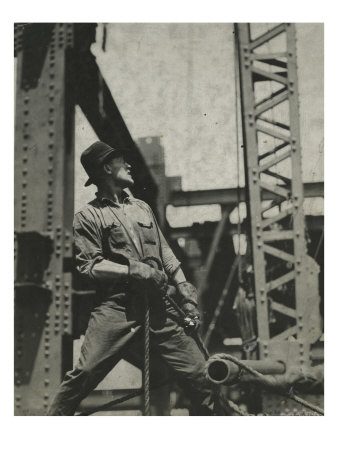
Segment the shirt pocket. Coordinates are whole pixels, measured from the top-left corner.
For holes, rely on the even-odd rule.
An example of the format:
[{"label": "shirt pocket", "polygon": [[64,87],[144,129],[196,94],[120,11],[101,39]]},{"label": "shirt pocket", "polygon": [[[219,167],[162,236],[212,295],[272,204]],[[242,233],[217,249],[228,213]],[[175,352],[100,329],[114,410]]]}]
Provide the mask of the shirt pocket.
[{"label": "shirt pocket", "polygon": [[114,222],[104,230],[105,238],[106,241],[108,245],[108,248],[113,248],[117,249],[120,248],[124,248],[127,244],[127,239],[123,228],[120,223]]},{"label": "shirt pocket", "polygon": [[140,235],[141,235],[142,239],[146,244],[155,245],[157,244],[156,239],[156,232],[154,224],[152,221],[147,221],[143,220],[141,221],[137,221],[138,226]]}]

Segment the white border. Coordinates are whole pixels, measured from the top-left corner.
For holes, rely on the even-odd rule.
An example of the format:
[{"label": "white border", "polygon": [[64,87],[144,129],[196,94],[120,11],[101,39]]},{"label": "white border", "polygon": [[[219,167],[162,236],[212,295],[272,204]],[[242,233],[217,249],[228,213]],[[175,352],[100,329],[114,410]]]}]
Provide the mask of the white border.
[{"label": "white border", "polygon": [[[3,4],[1,31],[1,67],[2,106],[1,111],[3,163],[1,177],[2,189],[1,246],[2,292],[1,325],[2,359],[1,384],[2,390],[1,425],[3,446],[31,449],[98,448],[145,448],[149,449],[222,448],[228,447],[258,449],[283,449],[331,447],[336,440],[332,433],[336,410],[336,391],[333,384],[337,375],[336,366],[333,361],[336,357],[337,304],[335,283],[337,262],[336,247],[337,224],[336,189],[334,181],[337,177],[337,152],[334,132],[337,127],[337,109],[336,86],[337,62],[335,10],[328,2],[262,1],[243,1],[231,3],[226,1],[188,2],[173,0],[167,2],[155,1],[115,2],[111,1],[78,2],[17,1]],[[12,394],[13,343],[12,336],[13,310],[13,272],[12,268],[13,240],[13,119],[14,115],[13,98],[13,21],[18,22],[46,21],[57,22],[194,22],[278,22],[282,21],[303,22],[325,22],[325,87],[326,91],[325,126],[327,144],[325,181],[326,185],[326,233],[326,252],[326,417],[244,418],[215,417],[211,418],[125,418],[107,417],[80,419],[72,418],[53,418],[13,417]],[[91,420],[88,424],[82,420]]]}]

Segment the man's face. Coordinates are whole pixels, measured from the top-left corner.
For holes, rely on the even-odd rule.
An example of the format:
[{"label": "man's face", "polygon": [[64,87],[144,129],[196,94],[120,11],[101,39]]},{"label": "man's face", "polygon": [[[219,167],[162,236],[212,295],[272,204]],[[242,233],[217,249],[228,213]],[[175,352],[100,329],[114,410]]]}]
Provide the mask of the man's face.
[{"label": "man's face", "polygon": [[130,171],[131,167],[130,164],[125,161],[123,156],[119,156],[111,159],[110,161],[105,164],[105,165],[109,166],[111,178],[112,178],[116,185],[122,188],[132,187],[134,185],[134,181],[131,175]]}]

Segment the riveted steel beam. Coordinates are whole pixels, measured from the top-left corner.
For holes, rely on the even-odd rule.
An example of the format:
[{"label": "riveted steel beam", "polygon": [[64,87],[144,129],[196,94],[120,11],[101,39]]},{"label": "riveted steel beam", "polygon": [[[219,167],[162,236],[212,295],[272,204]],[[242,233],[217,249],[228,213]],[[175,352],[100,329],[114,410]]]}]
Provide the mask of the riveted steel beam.
[{"label": "riveted steel beam", "polygon": [[[246,200],[246,192],[244,188],[230,188],[226,189],[201,190],[197,191],[174,191],[170,192],[168,204],[178,207],[181,206],[188,206],[214,204],[219,204],[226,206],[237,205],[238,201],[243,202]],[[324,183],[322,182],[304,183],[304,198],[315,197],[324,197]],[[262,194],[262,200],[273,200],[279,197],[270,192],[264,191]],[[275,160],[271,163],[265,165],[263,170],[266,170],[279,162]],[[289,157],[292,152],[279,160],[280,161]],[[259,165],[259,170],[262,168]]]},{"label": "riveted steel beam", "polygon": [[[240,81],[248,214],[251,232],[253,272],[255,288],[260,358],[268,358],[271,353],[280,353],[279,357],[286,358],[290,354],[301,364],[309,364],[309,355],[298,351],[302,341],[313,342],[320,335],[319,314],[318,278],[314,276],[310,279],[308,275],[316,272],[311,259],[307,255],[305,239],[305,221],[303,209],[304,198],[312,191],[302,184],[301,156],[296,58],[296,37],[294,24],[280,24],[252,40],[251,24],[237,24],[236,29],[240,70]],[[270,308],[296,320],[296,325],[283,321],[278,315],[279,331],[284,325],[285,329],[274,336],[269,323],[269,312]],[[272,137],[274,141],[274,148],[266,153],[258,137],[259,132]],[[278,114],[278,105],[283,102],[288,108],[288,117],[282,120]],[[276,259],[279,267],[284,266],[284,270],[275,270],[267,265],[267,261],[271,261],[271,255]],[[277,36],[281,37],[275,53],[270,50],[270,42]],[[256,100],[256,82],[260,82],[260,92],[265,89],[263,100]],[[262,207],[267,192],[275,196],[271,205]],[[291,173],[283,174],[283,164],[287,161],[291,167]],[[289,336],[296,336],[293,344],[281,345]],[[283,199],[288,201],[288,209],[280,210]],[[278,288],[278,303],[274,299],[274,292]],[[307,310],[312,310],[311,317],[304,318]],[[286,292],[284,301],[280,299],[282,292]],[[268,170],[273,166],[277,176]],[[272,245],[274,241],[278,242],[278,249]],[[272,93],[272,83],[277,90]],[[281,89],[277,88],[280,84],[285,86]],[[259,50],[264,44],[264,52]],[[290,262],[294,268],[290,272]],[[264,112],[266,117],[259,118]],[[290,353],[290,346],[295,347]],[[284,68],[284,72],[277,71]]]},{"label": "riveted steel beam", "polygon": [[72,257],[72,234],[74,178],[74,106],[71,52],[74,48],[74,24],[26,24],[15,31],[19,36],[16,50],[17,66],[15,141],[15,224],[17,253],[16,262],[15,333],[15,415],[42,415],[46,412],[56,386],[61,380],[63,370],[71,367],[72,361],[65,358],[70,352],[65,346],[65,337],[72,334],[72,313],[71,302],[72,280],[71,273],[65,272],[64,259]]}]

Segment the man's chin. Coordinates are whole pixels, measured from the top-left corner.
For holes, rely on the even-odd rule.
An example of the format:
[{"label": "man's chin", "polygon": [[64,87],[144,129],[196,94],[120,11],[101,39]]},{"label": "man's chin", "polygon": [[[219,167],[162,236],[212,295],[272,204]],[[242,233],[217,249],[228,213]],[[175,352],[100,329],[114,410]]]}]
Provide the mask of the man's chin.
[{"label": "man's chin", "polygon": [[120,180],[119,184],[123,189],[125,188],[129,188],[133,187],[135,183],[133,179],[131,178],[125,178],[127,179]]}]

